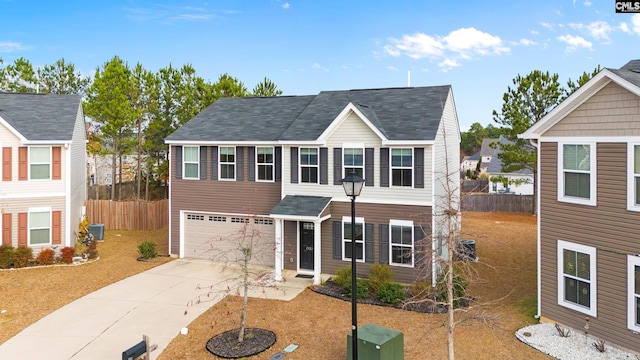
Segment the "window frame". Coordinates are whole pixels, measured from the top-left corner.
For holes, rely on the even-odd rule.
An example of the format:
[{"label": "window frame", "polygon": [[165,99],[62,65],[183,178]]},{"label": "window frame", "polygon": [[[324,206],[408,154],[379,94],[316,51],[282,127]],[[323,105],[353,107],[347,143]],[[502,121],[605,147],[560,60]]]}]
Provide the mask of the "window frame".
[{"label": "window frame", "polygon": [[[568,308],[593,317],[597,317],[597,293],[596,248],[594,247],[570,242],[562,240],[557,240],[557,283],[558,305]],[[563,270],[564,266],[564,250],[569,250],[589,255],[589,279],[580,278],[580,281],[588,282],[590,294],[589,299],[590,306],[588,308],[579,304],[566,300],[564,279],[565,275]]]},{"label": "window frame", "polygon": [[[298,162],[298,178],[300,184],[319,184],[320,176],[320,154],[319,147],[299,147]],[[303,157],[302,150],[305,149],[312,149],[316,151],[316,165],[310,165],[304,164],[303,166],[302,159],[302,155]],[[303,167],[308,168],[316,168],[316,181],[312,182],[304,181],[302,174]]]},{"label": "window frame", "polygon": [[[409,220],[397,220],[391,219],[389,222],[389,265],[394,266],[412,268],[415,266],[415,241],[414,226],[414,222]],[[411,245],[407,245],[400,243],[393,243],[393,226],[409,227],[411,231]],[[411,264],[399,263],[393,261],[393,249],[395,247],[410,248],[411,252]]]},{"label": "window frame", "polygon": [[[237,155],[236,146],[218,146],[218,180],[223,181],[236,181],[237,161],[236,162]],[[222,155],[228,156],[228,154],[223,154],[221,149],[227,149],[232,147],[233,151],[233,162],[226,161],[222,162]],[[233,166],[233,169],[232,173],[233,177],[231,178],[221,176],[223,173],[221,169],[223,165],[228,166]]]},{"label": "window frame", "polygon": [[[351,257],[347,258],[346,255],[345,246],[347,242],[351,242],[351,240],[345,239],[345,224],[351,224],[352,217],[348,216],[343,216],[342,221],[342,241],[341,239],[342,259],[344,261],[351,261]],[[356,224],[360,224],[362,227],[362,240],[360,241],[356,240],[356,244],[362,243],[362,259],[356,258],[356,262],[365,263],[365,253],[366,255],[365,248],[366,246],[365,241],[366,237],[365,230],[365,224],[364,217],[356,217],[355,220]],[[352,256],[354,253],[354,248],[352,245]]]},{"label": "window frame", "polygon": [[635,277],[635,267],[640,267],[640,256],[634,255],[627,255],[627,281],[628,279],[627,287],[628,291],[627,316],[628,320],[627,325],[628,329],[636,332],[640,332],[640,322],[636,322],[639,315],[636,311],[640,312],[636,301],[640,301],[640,293],[635,293],[635,282],[638,281]]},{"label": "window frame", "polygon": [[[52,231],[53,227],[52,220],[52,211],[51,207],[37,207],[35,208],[29,208],[27,218],[27,242],[30,247],[37,246],[48,246],[52,244]],[[36,213],[48,213],[48,227],[42,227],[32,228],[31,223],[32,222],[31,215]],[[32,230],[42,230],[44,229],[48,229],[48,242],[44,243],[32,243]]]},{"label": "window frame", "polygon": [[[200,150],[199,146],[191,145],[184,145],[182,153],[182,179],[191,180],[199,180],[200,176]],[[186,158],[187,152],[187,148],[195,148],[196,156],[197,160],[193,161],[187,161]],[[194,163],[197,170],[196,177],[187,176],[187,165],[194,165]]]},{"label": "window frame", "polygon": [[[351,173],[347,173],[347,168],[351,169],[353,168],[360,169],[361,173],[357,175],[364,179],[365,165],[365,149],[364,144],[358,143],[344,143],[342,149],[342,174],[344,179]],[[346,166],[346,150],[361,150],[362,160],[362,165],[358,166]]]},{"label": "window frame", "polygon": [[[36,181],[45,180],[52,180],[52,169],[53,165],[52,154],[52,146],[42,146],[39,145],[35,146],[28,146],[28,179]],[[38,162],[36,163],[32,162],[32,155],[31,151],[36,148],[48,149],[49,156],[49,160],[47,163],[43,162]],[[47,178],[32,178],[32,165],[48,165],[49,170]]]},{"label": "window frame", "polygon": [[[271,146],[257,146],[255,153],[255,162],[256,166],[255,171],[256,174],[255,178],[257,182],[275,182],[275,147]],[[271,163],[259,162],[259,155],[260,149],[271,149]],[[270,167],[271,171],[271,179],[260,179],[260,173],[259,168],[262,166]]]},{"label": "window frame", "polygon": [[[413,147],[391,147],[389,150],[389,167],[390,179],[389,183],[390,187],[401,188],[414,188],[415,164],[415,152]],[[393,154],[394,150],[411,150],[411,167],[403,166],[393,166]],[[394,178],[393,174],[394,170],[406,170],[411,169],[410,181],[410,185],[394,185]]]},{"label": "window frame", "polygon": [[640,203],[636,203],[636,195],[640,191],[640,187],[636,188],[636,177],[640,178],[640,172],[635,174],[635,148],[636,146],[640,147],[640,142],[628,142],[627,145],[627,210],[632,211],[636,211],[640,212]]},{"label": "window frame", "polygon": [[[558,147],[557,151],[558,155],[557,160],[557,201],[585,205],[596,206],[597,192],[597,169],[596,165],[597,155],[597,147],[595,142],[591,141],[573,141],[569,142],[558,142]],[[590,198],[583,198],[565,195],[565,185],[564,152],[564,145],[589,145],[590,167],[589,171],[571,169],[567,172],[578,173],[588,173],[590,176]]]}]

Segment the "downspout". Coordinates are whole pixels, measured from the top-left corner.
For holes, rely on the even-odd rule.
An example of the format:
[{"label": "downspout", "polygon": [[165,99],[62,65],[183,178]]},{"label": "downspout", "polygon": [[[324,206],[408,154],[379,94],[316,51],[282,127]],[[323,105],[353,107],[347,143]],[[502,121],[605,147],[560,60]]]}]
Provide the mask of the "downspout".
[{"label": "downspout", "polygon": [[169,243],[168,254],[172,256],[172,195],[171,197],[172,189],[171,183],[172,171],[172,167],[173,163],[171,161],[171,145],[168,145],[167,160],[169,162],[168,171],[168,180],[167,178],[168,186],[168,205],[169,211],[168,217],[169,227],[168,225],[169,237],[168,235]]},{"label": "downspout", "polygon": [[72,179],[71,174],[71,143],[65,143],[64,145],[66,173],[65,176],[65,217],[65,246],[71,246],[71,236],[72,232],[71,225],[71,184]]},{"label": "downspout", "polygon": [[540,177],[540,148],[539,143],[537,139],[529,139],[531,145],[536,148],[537,156],[538,161],[536,165],[537,169],[536,190],[536,205],[537,227],[537,313],[534,317],[537,319],[539,319],[541,315],[541,236],[540,215],[541,217],[540,208],[540,190],[541,186]]}]

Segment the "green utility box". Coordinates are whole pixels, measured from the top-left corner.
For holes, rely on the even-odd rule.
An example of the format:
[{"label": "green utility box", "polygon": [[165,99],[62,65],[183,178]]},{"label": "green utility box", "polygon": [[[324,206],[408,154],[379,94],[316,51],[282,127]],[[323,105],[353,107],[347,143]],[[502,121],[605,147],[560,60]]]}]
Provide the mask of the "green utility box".
[{"label": "green utility box", "polygon": [[[358,339],[357,345],[358,347],[358,360],[404,360],[404,338],[403,333],[396,330],[386,328],[373,324],[368,324],[358,329],[357,335]],[[347,334],[347,360],[352,360],[352,333]]]}]

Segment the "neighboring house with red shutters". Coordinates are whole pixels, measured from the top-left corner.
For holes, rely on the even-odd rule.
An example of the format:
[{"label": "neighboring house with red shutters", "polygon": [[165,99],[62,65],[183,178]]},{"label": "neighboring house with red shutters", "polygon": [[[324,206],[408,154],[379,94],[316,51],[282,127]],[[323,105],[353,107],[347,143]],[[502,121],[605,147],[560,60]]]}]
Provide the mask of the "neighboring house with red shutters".
[{"label": "neighboring house with red shutters", "polygon": [[0,93],[0,148],[2,152],[2,165],[0,169],[0,227],[2,231],[2,244],[16,247],[22,245],[30,246],[37,254],[42,248],[74,246],[75,234],[83,213],[83,207],[86,196],[86,137],[81,97],[76,95],[33,94],[21,93]]},{"label": "neighboring house with red shutters", "polygon": [[633,60],[619,69],[603,69],[523,134],[522,138],[529,139],[537,145],[538,165],[538,313],[542,321],[559,323],[581,333],[585,324],[585,318],[589,318],[589,335],[640,354],[640,230],[640,60]]},{"label": "neighboring house with red shutters", "polygon": [[[273,267],[278,280],[284,268],[312,277],[319,284],[322,274],[332,274],[349,264],[355,247],[359,276],[367,276],[372,263],[390,264],[397,281],[410,282],[418,278],[430,280],[433,273],[421,274],[422,247],[443,251],[443,238],[448,231],[442,219],[448,206],[447,174],[455,208],[459,199],[459,127],[451,86],[328,91],[310,96],[223,98],[218,100],[165,139],[170,149],[170,252],[181,257],[215,258],[217,247],[222,247],[249,222],[270,245],[259,262]],[[352,171],[366,179],[365,187],[356,201],[356,237],[351,239],[351,201],[345,194],[340,180]]]}]

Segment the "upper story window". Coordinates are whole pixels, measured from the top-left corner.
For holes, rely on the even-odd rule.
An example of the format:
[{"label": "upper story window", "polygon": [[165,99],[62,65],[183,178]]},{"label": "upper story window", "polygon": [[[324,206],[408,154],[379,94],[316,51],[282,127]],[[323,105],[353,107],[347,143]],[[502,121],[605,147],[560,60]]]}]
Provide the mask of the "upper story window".
[{"label": "upper story window", "polygon": [[595,144],[591,143],[577,144],[563,144],[559,144],[558,159],[558,200],[561,201],[589,205],[596,205],[596,163]]},{"label": "upper story window", "polygon": [[362,178],[364,177],[364,149],[361,147],[344,147],[343,150],[343,177],[346,177],[350,175],[354,172],[358,176]]},{"label": "upper story window", "polygon": [[199,146],[183,146],[183,179],[199,179]]},{"label": "upper story window", "polygon": [[311,183],[318,184],[318,148],[300,148],[300,183]]},{"label": "upper story window", "polygon": [[47,208],[36,208],[29,210],[28,218],[29,238],[29,245],[36,245],[51,244],[51,209]]},{"label": "upper story window", "polygon": [[628,304],[627,308],[628,314],[628,329],[636,332],[640,332],[640,256],[627,255],[628,263],[627,280],[628,278]]},{"label": "upper story window", "polygon": [[628,165],[627,172],[628,176],[627,183],[627,210],[640,211],[640,144],[629,143],[627,153]]},{"label": "upper story window", "polygon": [[390,220],[390,239],[389,243],[390,247],[390,264],[394,265],[412,267],[414,264],[414,246],[413,221]]},{"label": "upper story window", "polygon": [[256,151],[257,177],[257,181],[274,181],[274,147],[257,147]]},{"label": "upper story window", "polygon": [[219,178],[223,180],[235,180],[235,147],[219,147]]},{"label": "upper story window", "polygon": [[343,233],[342,240],[343,252],[342,250],[343,260],[351,260],[354,249],[355,248],[356,261],[364,262],[364,238],[365,240],[364,231],[364,218],[356,218],[355,228],[353,229],[354,237],[352,240],[352,228],[351,217],[343,217]]},{"label": "upper story window", "polygon": [[414,184],[412,183],[413,175],[413,148],[391,148],[391,164],[392,186],[406,187],[410,187]]},{"label": "upper story window", "polygon": [[574,243],[558,240],[557,254],[558,278],[558,304],[566,307],[595,317],[597,313],[596,297],[596,248]]},{"label": "upper story window", "polygon": [[29,179],[51,179],[51,147],[38,147],[34,146],[29,148]]}]

